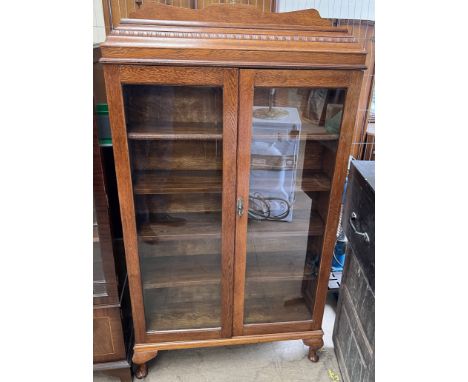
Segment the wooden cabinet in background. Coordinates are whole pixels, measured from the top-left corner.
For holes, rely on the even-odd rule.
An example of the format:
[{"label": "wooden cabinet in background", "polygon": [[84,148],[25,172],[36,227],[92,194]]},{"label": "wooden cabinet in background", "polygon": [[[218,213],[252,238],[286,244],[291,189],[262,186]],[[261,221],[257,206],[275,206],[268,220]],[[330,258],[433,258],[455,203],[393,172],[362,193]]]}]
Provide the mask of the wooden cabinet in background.
[{"label": "wooden cabinet in background", "polygon": [[265,13],[252,6],[216,5],[200,10],[177,9],[152,3],[146,3],[112,32],[101,47],[110,116],[135,332],[133,363],[138,364],[137,377],[147,374],[146,363],[161,350],[300,339],[309,347],[309,359],[318,361],[317,351],[323,344],[321,327],[341,202],[366,55],[347,28],[335,27],[313,10],[279,14]]},{"label": "wooden cabinet in background", "polygon": [[350,172],[343,217],[343,225],[348,241],[346,260],[343,275],[333,335],[334,348],[344,382],[375,382],[375,207],[375,161],[352,161]]},{"label": "wooden cabinet in background", "polygon": [[[117,376],[123,381],[131,381],[130,364],[127,359],[127,353],[131,328],[122,306],[128,293],[125,281],[125,273],[119,277],[116,270],[115,257],[119,255],[118,246],[113,237],[111,226],[105,176],[100,148],[98,144],[96,121],[94,121],[93,137],[93,164],[94,168],[93,177],[93,194],[94,198],[93,205],[93,363],[95,372],[103,372]],[[123,256],[123,249],[119,252]]]}]

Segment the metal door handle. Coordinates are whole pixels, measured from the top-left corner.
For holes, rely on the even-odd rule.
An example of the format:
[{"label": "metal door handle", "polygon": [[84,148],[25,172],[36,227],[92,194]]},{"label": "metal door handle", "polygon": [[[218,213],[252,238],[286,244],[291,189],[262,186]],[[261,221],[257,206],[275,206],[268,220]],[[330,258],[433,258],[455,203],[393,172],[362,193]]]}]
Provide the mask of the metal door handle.
[{"label": "metal door handle", "polygon": [[370,239],[367,233],[365,232],[359,232],[355,226],[354,224],[354,220],[357,220],[358,217],[356,213],[354,212],[352,212],[350,217],[349,222],[355,234],[359,235],[359,236],[363,237],[365,242],[368,243],[370,242]]},{"label": "metal door handle", "polygon": [[240,196],[237,200],[237,213],[239,217],[243,216],[244,210],[243,200]]}]

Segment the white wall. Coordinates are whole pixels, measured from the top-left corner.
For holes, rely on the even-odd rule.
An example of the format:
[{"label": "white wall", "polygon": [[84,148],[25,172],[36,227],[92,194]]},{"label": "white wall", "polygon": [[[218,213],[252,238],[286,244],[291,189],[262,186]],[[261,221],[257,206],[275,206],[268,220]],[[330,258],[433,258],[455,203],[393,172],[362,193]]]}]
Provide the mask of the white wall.
[{"label": "white wall", "polygon": [[278,0],[278,12],[284,12],[312,8],[317,9],[322,17],[327,18],[354,19],[375,20],[375,5],[374,0]]},{"label": "white wall", "polygon": [[102,0],[93,0],[93,42],[94,44],[103,42],[105,39],[105,29],[104,18],[103,13]]}]

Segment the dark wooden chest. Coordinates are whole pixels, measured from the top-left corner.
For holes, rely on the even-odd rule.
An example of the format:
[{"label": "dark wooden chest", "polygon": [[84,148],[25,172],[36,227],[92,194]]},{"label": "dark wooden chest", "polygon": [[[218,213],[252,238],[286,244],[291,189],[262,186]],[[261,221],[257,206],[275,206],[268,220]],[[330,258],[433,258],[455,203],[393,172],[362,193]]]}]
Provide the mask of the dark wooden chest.
[{"label": "dark wooden chest", "polygon": [[343,218],[343,225],[348,241],[347,253],[341,288],[333,337],[335,349],[343,380],[349,382],[369,382],[375,380],[375,339],[374,335],[375,323],[375,227],[374,219],[375,181],[374,162],[366,161],[352,161]]}]

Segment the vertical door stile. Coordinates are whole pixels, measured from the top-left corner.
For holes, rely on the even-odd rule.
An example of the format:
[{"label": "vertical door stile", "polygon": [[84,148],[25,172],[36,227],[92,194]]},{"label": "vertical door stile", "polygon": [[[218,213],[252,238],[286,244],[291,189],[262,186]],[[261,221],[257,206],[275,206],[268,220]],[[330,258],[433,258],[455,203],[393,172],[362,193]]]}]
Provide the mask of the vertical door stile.
[{"label": "vertical door stile", "polygon": [[222,283],[221,287],[222,301],[222,322],[221,337],[228,338],[232,336],[233,304],[233,274],[235,243],[235,229],[236,221],[234,204],[236,199],[236,177],[237,133],[238,111],[238,69],[224,69],[224,75],[223,98],[223,177],[222,200]]},{"label": "vertical door stile", "polygon": [[[237,198],[243,198],[244,211],[248,211],[248,204],[250,164],[250,155],[252,116],[251,110],[253,103],[253,90],[255,74],[255,70],[240,70],[239,79],[239,121],[238,138],[237,161]],[[243,334],[245,277],[247,240],[247,231],[248,213],[244,212],[242,216],[236,215],[236,228],[234,282],[234,305],[233,328],[233,335],[238,336]]]}]

